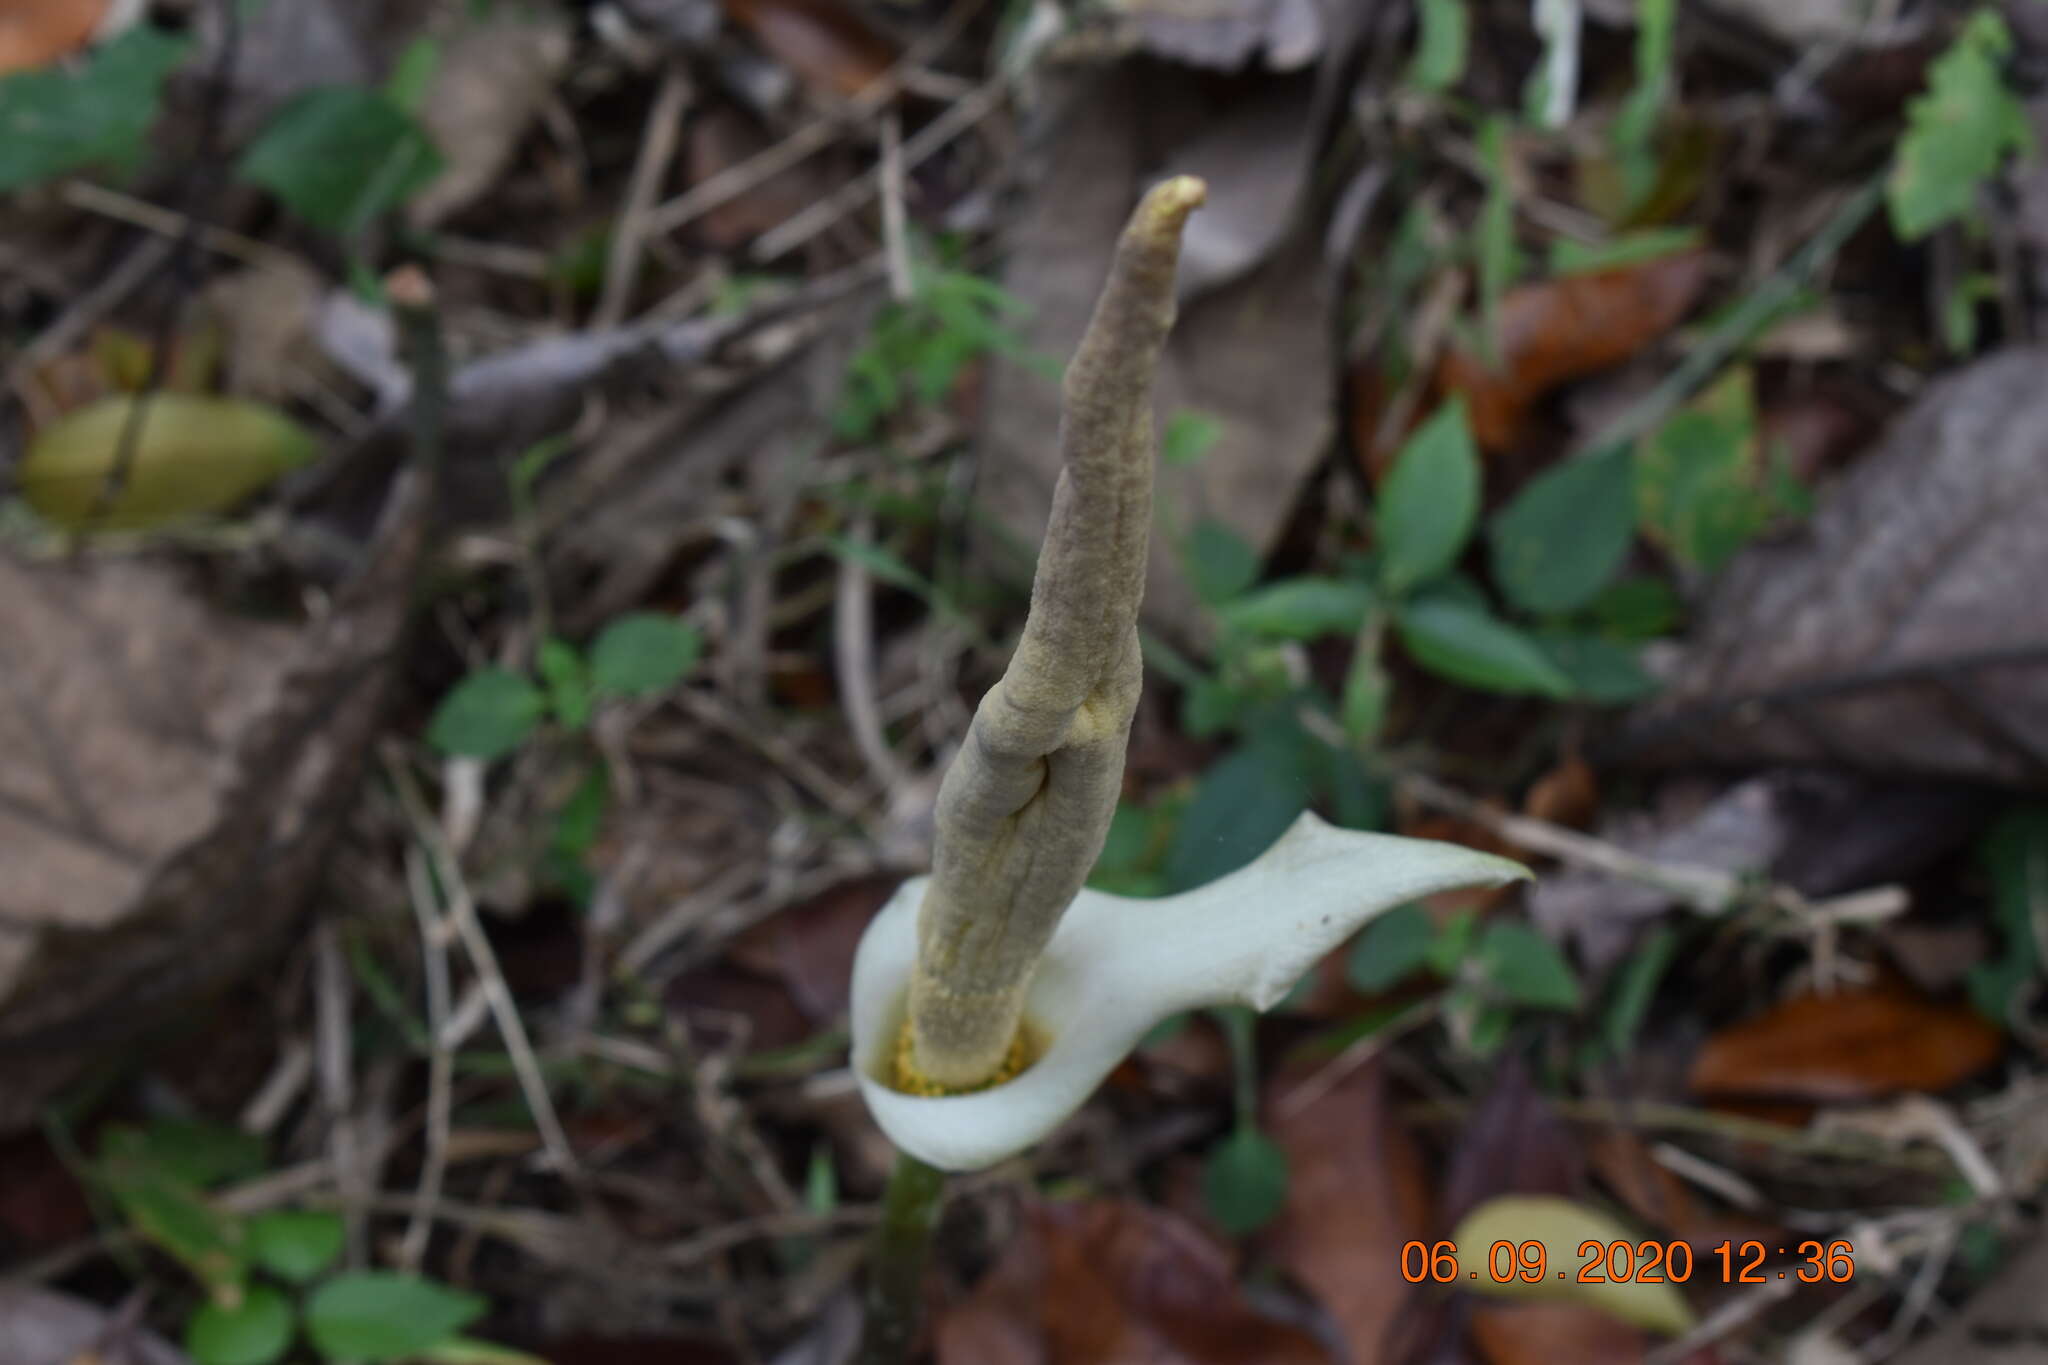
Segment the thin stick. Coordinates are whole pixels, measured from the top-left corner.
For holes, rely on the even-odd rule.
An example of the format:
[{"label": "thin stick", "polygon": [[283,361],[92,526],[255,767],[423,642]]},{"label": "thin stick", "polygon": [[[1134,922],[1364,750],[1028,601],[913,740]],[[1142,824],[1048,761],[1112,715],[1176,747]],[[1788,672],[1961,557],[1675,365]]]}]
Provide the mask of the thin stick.
[{"label": "thin stick", "polygon": [[[858,555],[839,555],[834,621],[834,660],[840,698],[855,745],[876,781],[893,797],[910,778],[887,742],[876,701],[872,641],[872,585],[870,575]],[[850,540],[865,546],[872,534],[872,513],[858,512],[848,531]]]},{"label": "thin stick", "polygon": [[435,911],[433,891],[425,864],[416,847],[407,852],[406,877],[419,932],[426,988],[430,1061],[426,1130],[426,1151],[408,1225],[398,1257],[401,1268],[416,1269],[424,1257],[432,1227],[432,1210],[440,1197],[445,1174],[452,1117],[453,1051],[445,1032],[451,997],[448,955],[449,928],[444,918]]},{"label": "thin stick", "polygon": [[875,1236],[859,1365],[903,1365],[909,1361],[921,1317],[923,1277],[944,1193],[944,1173],[907,1154],[899,1154],[885,1192],[882,1221]]},{"label": "thin stick", "polygon": [[681,67],[672,65],[665,75],[647,119],[642,140],[616,230],[610,246],[602,295],[588,326],[594,331],[614,327],[625,318],[639,276],[645,242],[650,232],[648,219],[676,151],[684,112],[691,95],[691,84]]},{"label": "thin stick", "polygon": [[[89,181],[69,179],[62,187],[61,194],[68,205],[143,229],[175,240],[196,226],[186,214]],[[298,264],[300,259],[293,254],[231,230],[202,222],[196,225],[198,246],[254,266],[277,266]]]},{"label": "thin stick", "polygon": [[893,109],[883,116],[881,124],[881,181],[884,242],[892,297],[900,303],[909,301],[914,293],[905,209],[906,180],[903,162],[900,118]]}]

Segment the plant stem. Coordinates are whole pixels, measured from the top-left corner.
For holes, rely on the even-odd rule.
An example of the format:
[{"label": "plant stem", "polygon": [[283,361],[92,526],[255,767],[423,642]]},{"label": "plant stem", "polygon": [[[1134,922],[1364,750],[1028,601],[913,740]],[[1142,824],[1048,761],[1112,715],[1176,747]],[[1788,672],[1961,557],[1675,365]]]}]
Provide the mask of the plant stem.
[{"label": "plant stem", "polygon": [[924,1272],[943,1194],[944,1172],[900,1152],[885,1191],[882,1221],[876,1232],[867,1298],[867,1308],[858,1365],[903,1365],[908,1361],[919,1323]]}]

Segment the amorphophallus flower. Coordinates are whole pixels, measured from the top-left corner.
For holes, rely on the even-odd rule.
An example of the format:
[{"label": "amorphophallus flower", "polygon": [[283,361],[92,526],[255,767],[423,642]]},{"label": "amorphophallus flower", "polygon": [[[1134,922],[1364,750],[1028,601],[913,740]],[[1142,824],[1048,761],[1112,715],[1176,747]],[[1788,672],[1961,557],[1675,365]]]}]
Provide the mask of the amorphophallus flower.
[{"label": "amorphophallus flower", "polygon": [[1005,674],[983,698],[939,794],[932,876],[908,882],[870,923],[855,959],[852,989],[853,1066],[875,1119],[902,1150],[944,1170],[983,1168],[1035,1142],[1081,1105],[1100,1081],[1159,1020],[1200,1005],[1272,1006],[1318,958],[1380,911],[1433,892],[1526,876],[1517,864],[1458,846],[1336,829],[1307,814],[1258,860],[1213,884],[1160,900],[1133,900],[1081,889],[1104,843],[1120,790],[1127,738],[1142,680],[1137,618],[1145,580],[1153,487],[1152,378],[1174,314],[1174,276],[1183,224],[1205,195],[1202,181],[1179,176],[1148,192],[1120,239],[1105,290],[1065,377],[1061,472],[1022,636]]}]

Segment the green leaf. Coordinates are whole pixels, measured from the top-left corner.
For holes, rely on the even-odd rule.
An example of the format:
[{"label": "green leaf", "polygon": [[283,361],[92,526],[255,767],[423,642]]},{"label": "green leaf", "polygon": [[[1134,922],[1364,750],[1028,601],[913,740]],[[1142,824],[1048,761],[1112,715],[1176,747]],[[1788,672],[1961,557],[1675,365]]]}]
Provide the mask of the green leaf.
[{"label": "green leaf", "polygon": [[1893,230],[1903,240],[1912,241],[1976,209],[1979,188],[1997,172],[2008,150],[2027,149],[2031,143],[2024,107],[2005,82],[2000,68],[2012,49],[2012,37],[1997,11],[1985,6],[1972,15],[1953,44],[1928,67],[1928,90],[1907,105],[1908,128],[1898,141],[1886,190]]},{"label": "green leaf", "polygon": [[1498,114],[1488,118],[1479,130],[1479,151],[1487,172],[1487,194],[1474,229],[1473,250],[1479,278],[1483,332],[1481,353],[1491,365],[1499,362],[1498,317],[1500,300],[1521,270],[1515,243],[1515,188],[1509,163],[1509,121]]},{"label": "green leaf", "polygon": [[447,1341],[485,1312],[488,1304],[479,1296],[461,1292],[418,1277],[390,1272],[357,1272],[339,1276],[320,1287],[306,1304],[306,1332],[317,1350],[332,1361],[379,1365],[412,1357]]},{"label": "green leaf", "polygon": [[343,1249],[346,1227],[340,1215],[322,1211],[275,1211],[254,1217],[248,1225],[248,1251],[255,1264],[272,1274],[291,1283],[305,1284],[332,1265]]},{"label": "green leaf", "polygon": [[1637,265],[1698,247],[1704,241],[1700,230],[1692,227],[1660,227],[1625,233],[1602,242],[1587,243],[1568,238],[1557,238],[1550,247],[1550,268],[1553,275],[1560,277]]},{"label": "green leaf", "polygon": [[417,115],[429,92],[440,67],[443,53],[440,41],[428,35],[421,35],[412,39],[400,53],[385,84],[385,93],[396,106],[408,115]]},{"label": "green leaf", "polygon": [[1674,589],[1661,578],[1639,577],[1613,583],[1589,606],[1590,615],[1605,633],[1632,641],[1644,641],[1670,634],[1677,626],[1682,616],[1682,604]]},{"label": "green leaf", "polygon": [[1469,17],[1463,0],[1421,0],[1418,13],[1417,45],[1409,76],[1410,83],[1423,92],[1438,93],[1454,87],[1462,77],[1466,67],[1469,30]]},{"label": "green leaf", "polygon": [[1534,639],[1548,660],[1569,678],[1577,696],[1599,705],[1620,705],[1638,700],[1659,690],[1656,680],[1643,670],[1634,648],[1594,635],[1564,631],[1540,632]]},{"label": "green leaf", "polygon": [[1345,734],[1356,745],[1370,744],[1378,739],[1383,728],[1391,685],[1382,657],[1384,624],[1376,620],[1360,630],[1346,675],[1341,698],[1341,720]]},{"label": "green leaf", "polygon": [[1419,904],[1411,903],[1396,907],[1373,920],[1355,940],[1345,965],[1348,983],[1365,994],[1381,992],[1428,965],[1437,930],[1427,910]]},{"label": "green leaf", "polygon": [[99,1150],[102,1160],[151,1165],[168,1178],[200,1189],[263,1172],[269,1160],[264,1139],[235,1127],[204,1120],[156,1119],[144,1125],[112,1124],[102,1134]]},{"label": "green leaf", "polygon": [[81,65],[68,69],[55,67],[19,72],[0,78],[0,193],[9,192],[88,166],[128,167],[137,159],[157,111],[161,83],[186,55],[190,42],[145,23],[96,49]]},{"label": "green leaf", "polygon": [[1473,687],[1505,693],[1532,693],[1562,698],[1572,695],[1573,683],[1528,636],[1479,607],[1441,595],[1433,595],[1404,606],[1396,620],[1404,647],[1419,664],[1442,677]]},{"label": "green leaf", "polygon": [[1509,602],[1532,613],[1568,612],[1591,602],[1619,569],[1633,539],[1635,516],[1632,457],[1626,445],[1592,455],[1568,460],[1530,481],[1490,525],[1494,577]]},{"label": "green leaf", "polygon": [[1657,126],[1670,91],[1674,55],[1677,0],[1639,0],[1636,16],[1635,70],[1636,86],[1624,102],[1612,125],[1612,137],[1623,181],[1626,205],[1632,210],[1642,205],[1656,186],[1659,167],[1652,145]]},{"label": "green leaf", "polygon": [[2038,921],[2048,903],[2048,804],[2026,803],[2011,807],[1994,822],[1977,847],[1977,861],[1990,877],[1993,890],[1994,917],[2004,942],[2000,957],[1972,968],[1966,980],[1972,999],[1979,1009],[2002,1025],[2011,1021],[2014,1000],[2031,985],[2039,971]]},{"label": "green leaf", "polygon": [[[67,530],[149,530],[226,512],[318,453],[316,440],[283,413],[258,402],[161,391],[143,400],[127,393],[103,398],[42,428],[31,442],[16,474],[23,497],[43,520]],[[131,442],[126,480],[111,503],[101,506],[124,441]]]},{"label": "green leaf", "polygon": [[1530,1007],[1567,1011],[1577,1010],[1583,998],[1577,976],[1559,949],[1538,931],[1524,924],[1498,921],[1488,925],[1479,942],[1475,956],[1483,974],[1496,990],[1513,1002]]},{"label": "green leaf", "polygon": [[1288,1186],[1288,1163],[1284,1152],[1254,1126],[1240,1126],[1210,1153],[1204,1167],[1203,1185],[1205,1202],[1211,1215],[1224,1230],[1234,1236],[1246,1236],[1269,1224],[1284,1207]]},{"label": "green leaf", "polygon": [[1470,951],[1479,923],[1476,913],[1468,910],[1458,912],[1442,925],[1427,949],[1426,963],[1436,974],[1448,977],[1456,974]]},{"label": "green leaf", "polygon": [[1611,1052],[1616,1056],[1626,1055],[1634,1045],[1657,985],[1678,947],[1678,935],[1667,926],[1655,931],[1639,945],[1618,971],[1610,991],[1602,1032]]},{"label": "green leaf", "polygon": [[1179,891],[1207,883],[1250,862],[1280,837],[1309,803],[1313,787],[1312,757],[1303,745],[1272,739],[1246,744],[1208,769],[1176,827],[1163,865],[1169,891]]},{"label": "green leaf", "polygon": [[430,183],[442,168],[442,158],[421,128],[386,93],[349,86],[308,91],[282,108],[242,158],[239,177],[267,188],[304,221],[341,236],[352,236]]},{"label": "green leaf", "polygon": [[1636,450],[1637,512],[1646,530],[1665,543],[1682,562],[1709,572],[1719,568],[1764,528],[1785,500],[1765,486],[1757,442],[1755,406],[1748,371],[1734,370],[1643,441]]},{"label": "green leaf", "polygon": [[1213,448],[1223,433],[1222,420],[1203,412],[1183,409],[1175,413],[1168,421],[1161,438],[1161,457],[1167,464],[1184,467],[1195,465]]},{"label": "green leaf", "polygon": [[1334,634],[1349,634],[1358,630],[1376,601],[1370,586],[1353,580],[1306,576],[1282,580],[1228,602],[1218,613],[1225,626],[1247,633],[1282,640],[1307,640]]},{"label": "green leaf", "polygon": [[612,695],[650,695],[666,691],[682,680],[697,663],[703,646],[700,632],[693,626],[659,613],[632,613],[613,621],[598,637],[591,650],[590,661],[593,684],[600,693]]},{"label": "green leaf", "polygon": [[1479,505],[1481,471],[1462,397],[1453,397],[1408,439],[1381,487],[1375,514],[1383,583],[1388,593],[1397,597],[1448,570],[1456,562],[1473,528]]},{"label": "green leaf", "polygon": [[489,760],[514,752],[533,733],[546,711],[546,696],[527,679],[502,668],[492,667],[475,672],[456,686],[442,701],[431,718],[426,737],[429,743],[444,753]]},{"label": "green leaf", "polygon": [[196,1365],[269,1365],[282,1357],[290,1346],[294,1328],[292,1307],[281,1292],[267,1285],[251,1286],[232,1308],[213,1301],[199,1308],[188,1321],[184,1338],[186,1350]]},{"label": "green leaf", "polygon": [[1196,521],[1190,533],[1185,550],[1187,569],[1191,583],[1200,599],[1209,606],[1217,606],[1243,593],[1256,582],[1261,560],[1253,548],[1227,526],[1210,519]]},{"label": "green leaf", "polygon": [[246,1230],[240,1220],[213,1205],[199,1189],[166,1173],[164,1169],[146,1161],[115,1160],[102,1167],[101,1174],[107,1189],[129,1224],[144,1238],[179,1262],[213,1293],[227,1299],[239,1292],[247,1277]]},{"label": "green leaf", "polygon": [[580,729],[589,721],[593,703],[591,684],[583,659],[576,649],[565,641],[552,637],[542,641],[537,654],[537,666],[547,690],[549,701],[558,720],[569,729]]}]

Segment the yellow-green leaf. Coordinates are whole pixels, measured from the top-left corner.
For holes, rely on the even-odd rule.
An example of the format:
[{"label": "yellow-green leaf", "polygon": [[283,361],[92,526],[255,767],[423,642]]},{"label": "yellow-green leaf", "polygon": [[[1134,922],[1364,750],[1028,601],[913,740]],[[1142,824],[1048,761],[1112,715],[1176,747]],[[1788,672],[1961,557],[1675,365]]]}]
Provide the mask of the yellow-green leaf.
[{"label": "yellow-green leaf", "polygon": [[[1696,1320],[1690,1305],[1668,1277],[1660,1283],[1640,1279],[1636,1270],[1659,1251],[1638,1252],[1649,1243],[1603,1213],[1557,1197],[1507,1196],[1488,1201],[1466,1215],[1453,1234],[1459,1260],[1458,1281],[1472,1291],[1505,1297],[1570,1302],[1588,1306],[1645,1329],[1675,1335],[1689,1329]],[[1600,1281],[1580,1283],[1580,1267],[1624,1244],[1629,1252],[1615,1251],[1614,1275]],[[1520,1251],[1529,1242],[1543,1246],[1542,1259]],[[1492,1252],[1502,1242],[1516,1250],[1502,1251],[1496,1264]],[[1619,1260],[1626,1253],[1630,1258],[1624,1267]]]},{"label": "yellow-green leaf", "polygon": [[314,455],[317,444],[307,432],[277,410],[244,400],[163,392],[146,399],[125,483],[107,506],[99,506],[139,398],[124,394],[103,399],[44,428],[32,441],[17,474],[22,496],[43,519],[61,528],[79,530],[150,529],[225,511]]}]

